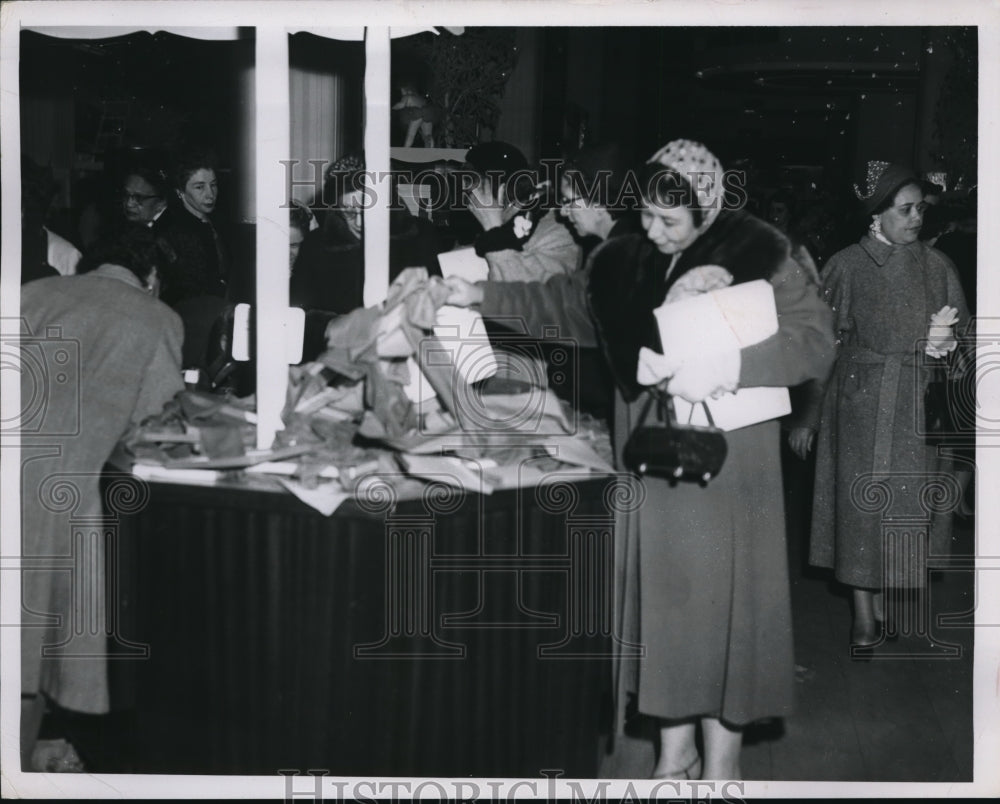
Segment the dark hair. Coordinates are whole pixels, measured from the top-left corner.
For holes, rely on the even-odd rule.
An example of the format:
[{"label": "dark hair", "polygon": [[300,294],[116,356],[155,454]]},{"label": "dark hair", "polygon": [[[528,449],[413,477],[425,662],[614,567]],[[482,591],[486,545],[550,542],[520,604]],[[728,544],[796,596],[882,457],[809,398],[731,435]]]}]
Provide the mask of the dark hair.
[{"label": "dark hair", "polygon": [[322,206],[329,208],[339,206],[342,198],[347,193],[362,189],[364,185],[363,179],[365,168],[365,157],[363,153],[352,153],[344,155],[334,162],[327,171],[323,187],[321,201]]},{"label": "dark hair", "polygon": [[171,177],[174,189],[183,191],[190,177],[200,169],[207,169],[216,172],[218,164],[214,153],[208,149],[200,148],[192,148],[179,153],[174,159],[171,172]]},{"label": "dark hair", "polygon": [[871,212],[868,216],[878,215],[882,213],[893,206],[896,197],[899,192],[906,187],[912,185],[921,190],[923,196],[924,187],[923,183],[918,179],[914,178],[907,178],[894,187],[886,196]]},{"label": "dark hair", "polygon": [[562,167],[560,180],[567,179],[576,194],[607,209],[612,219],[616,220],[626,214],[634,211],[635,199],[631,194],[623,195],[622,191],[632,166],[623,150],[616,144],[611,143],[603,146],[589,146],[582,149]]},{"label": "dark hair", "polygon": [[176,261],[176,254],[164,238],[157,237],[147,226],[130,226],[120,234],[96,245],[86,260],[86,270],[92,270],[104,264],[118,265],[130,270],[141,282],[146,283],[154,269],[160,269]]},{"label": "dark hair", "polygon": [[705,211],[699,204],[692,186],[685,176],[674,170],[654,162],[650,162],[645,165],[640,175],[640,190],[644,202],[654,206],[670,208],[686,207],[691,211],[694,227],[700,227],[704,221]]},{"label": "dark hair", "polygon": [[165,171],[144,166],[135,166],[130,168],[126,168],[122,175],[124,184],[130,176],[135,176],[140,178],[149,184],[153,187],[158,197],[165,199],[169,198],[169,180]]},{"label": "dark hair", "polygon": [[[513,175],[517,174],[523,176],[528,167],[528,163],[522,152],[511,144],[499,140],[474,145],[466,152],[465,165],[481,177],[490,180],[492,196],[498,198],[500,185],[506,184]],[[499,181],[494,183],[494,178]]]}]

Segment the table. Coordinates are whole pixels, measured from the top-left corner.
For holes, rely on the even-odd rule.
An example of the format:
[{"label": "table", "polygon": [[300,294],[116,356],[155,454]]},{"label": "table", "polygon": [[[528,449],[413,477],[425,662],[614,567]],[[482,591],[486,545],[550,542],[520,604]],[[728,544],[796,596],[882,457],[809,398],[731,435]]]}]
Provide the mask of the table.
[{"label": "table", "polygon": [[238,488],[206,488],[154,483],[140,489],[119,521],[121,638],[149,648],[144,659],[113,663],[113,695],[135,707],[137,773],[273,774],[282,769],[324,769],[335,775],[538,777],[542,770],[556,769],[568,776],[591,777],[597,773],[599,735],[609,721],[613,520],[607,513],[618,479],[569,477],[550,485],[478,496],[431,483],[420,499],[394,502],[390,486],[374,484],[365,499],[346,502],[332,518],[323,517],[289,495]]}]

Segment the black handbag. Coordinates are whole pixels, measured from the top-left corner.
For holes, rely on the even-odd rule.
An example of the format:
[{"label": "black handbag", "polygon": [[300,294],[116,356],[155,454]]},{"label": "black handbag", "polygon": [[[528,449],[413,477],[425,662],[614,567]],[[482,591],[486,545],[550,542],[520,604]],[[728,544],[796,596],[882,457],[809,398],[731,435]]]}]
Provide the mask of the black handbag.
[{"label": "black handbag", "polygon": [[[720,472],[727,456],[728,448],[724,432],[715,426],[707,405],[702,402],[710,427],[677,423],[672,398],[663,392],[651,392],[640,414],[638,425],[629,437],[624,447],[623,459],[626,467],[636,474],[665,478],[674,482],[691,481],[705,485]],[[654,424],[644,424],[654,403],[656,403],[658,422]]]},{"label": "black handbag", "polygon": [[934,445],[956,442],[974,441],[976,432],[976,412],[975,363],[966,356],[959,357],[952,353],[944,365],[934,367],[924,393],[924,438],[927,443]]}]

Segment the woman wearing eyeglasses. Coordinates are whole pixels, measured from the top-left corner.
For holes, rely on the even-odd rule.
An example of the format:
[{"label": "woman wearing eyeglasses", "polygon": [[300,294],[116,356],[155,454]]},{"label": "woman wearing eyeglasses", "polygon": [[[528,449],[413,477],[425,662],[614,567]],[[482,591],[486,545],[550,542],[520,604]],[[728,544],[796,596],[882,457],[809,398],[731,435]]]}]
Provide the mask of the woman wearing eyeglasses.
[{"label": "woman wearing eyeglasses", "polygon": [[130,224],[139,224],[154,228],[168,207],[169,188],[166,174],[162,171],[143,167],[137,167],[130,170],[124,180],[121,197],[122,211],[125,218]]}]

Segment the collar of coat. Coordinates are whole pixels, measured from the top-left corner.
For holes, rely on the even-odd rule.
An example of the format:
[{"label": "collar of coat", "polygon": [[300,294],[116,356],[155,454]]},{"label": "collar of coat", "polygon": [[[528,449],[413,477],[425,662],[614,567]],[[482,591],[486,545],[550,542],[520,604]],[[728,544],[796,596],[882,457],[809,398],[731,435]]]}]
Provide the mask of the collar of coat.
[{"label": "collar of coat", "polygon": [[893,254],[903,250],[908,250],[915,253],[921,251],[924,245],[919,241],[909,244],[902,245],[885,243],[867,234],[861,238],[860,245],[878,266],[883,266]]}]

